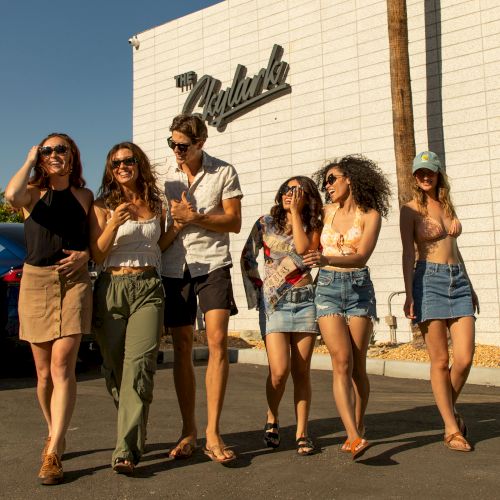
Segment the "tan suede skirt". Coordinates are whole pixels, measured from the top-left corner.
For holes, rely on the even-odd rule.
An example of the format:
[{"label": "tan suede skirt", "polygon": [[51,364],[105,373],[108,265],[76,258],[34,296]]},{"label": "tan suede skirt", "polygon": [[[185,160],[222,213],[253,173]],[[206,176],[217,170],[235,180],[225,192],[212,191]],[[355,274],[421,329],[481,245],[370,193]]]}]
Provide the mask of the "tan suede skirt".
[{"label": "tan suede skirt", "polygon": [[61,337],[82,333],[89,334],[91,329],[92,307],[92,287],[87,267],[83,266],[76,274],[70,278],[62,276],[55,270],[55,266],[40,267],[24,264],[19,297],[19,309],[20,330],[19,337],[31,343],[40,343],[54,340]]}]

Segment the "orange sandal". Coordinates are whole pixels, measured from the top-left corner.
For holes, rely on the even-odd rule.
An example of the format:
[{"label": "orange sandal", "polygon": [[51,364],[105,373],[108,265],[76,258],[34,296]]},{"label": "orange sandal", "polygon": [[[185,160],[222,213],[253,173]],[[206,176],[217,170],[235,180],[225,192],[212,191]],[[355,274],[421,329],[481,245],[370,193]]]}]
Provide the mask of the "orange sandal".
[{"label": "orange sandal", "polygon": [[352,459],[354,460],[362,456],[366,450],[370,445],[370,443],[362,438],[356,438],[350,445],[350,451],[352,455]]}]

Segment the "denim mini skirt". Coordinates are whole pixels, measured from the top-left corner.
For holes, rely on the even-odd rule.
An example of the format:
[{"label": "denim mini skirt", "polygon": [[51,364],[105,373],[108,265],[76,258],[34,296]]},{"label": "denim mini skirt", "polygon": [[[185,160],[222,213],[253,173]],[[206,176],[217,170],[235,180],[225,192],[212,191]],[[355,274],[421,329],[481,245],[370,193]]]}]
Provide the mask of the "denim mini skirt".
[{"label": "denim mini skirt", "polygon": [[441,264],[424,261],[417,261],[413,279],[413,289],[414,313],[416,317],[412,322],[419,323],[433,319],[450,319],[468,316],[474,316],[474,311],[470,283],[464,272],[464,264]]},{"label": "denim mini skirt", "polygon": [[322,269],[319,271],[315,295],[315,301],[318,319],[324,316],[338,315],[346,317],[354,316],[361,317],[368,317],[375,320],[377,319],[376,304],[375,294],[368,267],[353,271],[341,271]]},{"label": "denim mini skirt", "polygon": [[299,332],[317,334],[319,330],[316,321],[316,310],[314,302],[314,290],[313,285],[305,285],[307,286],[293,288],[284,295],[276,305],[273,311],[266,317],[262,303],[259,309],[259,320],[262,338],[269,333],[278,332],[286,333],[291,332]]}]

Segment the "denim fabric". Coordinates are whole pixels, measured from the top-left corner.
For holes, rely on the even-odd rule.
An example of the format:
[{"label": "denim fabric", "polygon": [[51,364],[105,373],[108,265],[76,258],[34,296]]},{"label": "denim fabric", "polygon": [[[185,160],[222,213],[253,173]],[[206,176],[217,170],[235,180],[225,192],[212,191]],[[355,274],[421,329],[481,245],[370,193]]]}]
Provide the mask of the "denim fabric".
[{"label": "denim fabric", "polygon": [[464,272],[463,264],[441,264],[424,261],[417,261],[414,274],[413,285],[414,312],[416,316],[414,323],[420,323],[432,319],[449,319],[467,316],[474,316],[470,283]]},{"label": "denim fabric", "polygon": [[314,303],[314,290],[312,285],[305,285],[288,291],[286,295],[277,303],[274,310],[267,319],[263,307],[259,307],[259,321],[262,337],[273,332],[308,332],[318,334],[318,327],[316,321],[316,309]]},{"label": "denim fabric", "polygon": [[330,315],[341,315],[347,317],[352,316],[377,318],[375,293],[372,282],[370,278],[369,269],[366,267],[361,269],[353,271],[339,271],[320,269],[318,276],[315,301],[317,312],[317,318]]}]

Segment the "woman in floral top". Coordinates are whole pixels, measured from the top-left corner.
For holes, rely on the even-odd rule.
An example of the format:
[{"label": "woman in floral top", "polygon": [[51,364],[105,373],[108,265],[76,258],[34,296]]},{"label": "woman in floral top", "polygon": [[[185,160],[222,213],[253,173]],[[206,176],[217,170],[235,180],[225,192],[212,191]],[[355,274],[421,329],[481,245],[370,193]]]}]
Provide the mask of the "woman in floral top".
[{"label": "woman in floral top", "polygon": [[[311,397],[310,372],[310,362],[318,329],[315,319],[314,295],[310,268],[304,265],[301,255],[318,249],[322,225],[321,218],[322,201],[315,184],[308,177],[296,176],[283,183],[275,198],[275,204],[268,215],[261,216],[255,224],[243,250],[241,261],[243,279],[249,308],[259,309],[261,331],[266,347],[269,364],[269,373],[266,386],[268,406],[267,417],[264,433],[264,442],[268,447],[277,448],[280,443],[278,419],[278,407],[284,392],[288,373],[292,373],[297,424],[296,434],[297,452],[302,455],[308,455],[314,452],[314,444],[307,434],[307,423]],[[260,277],[257,260],[260,248],[264,248],[264,280]]]}]

